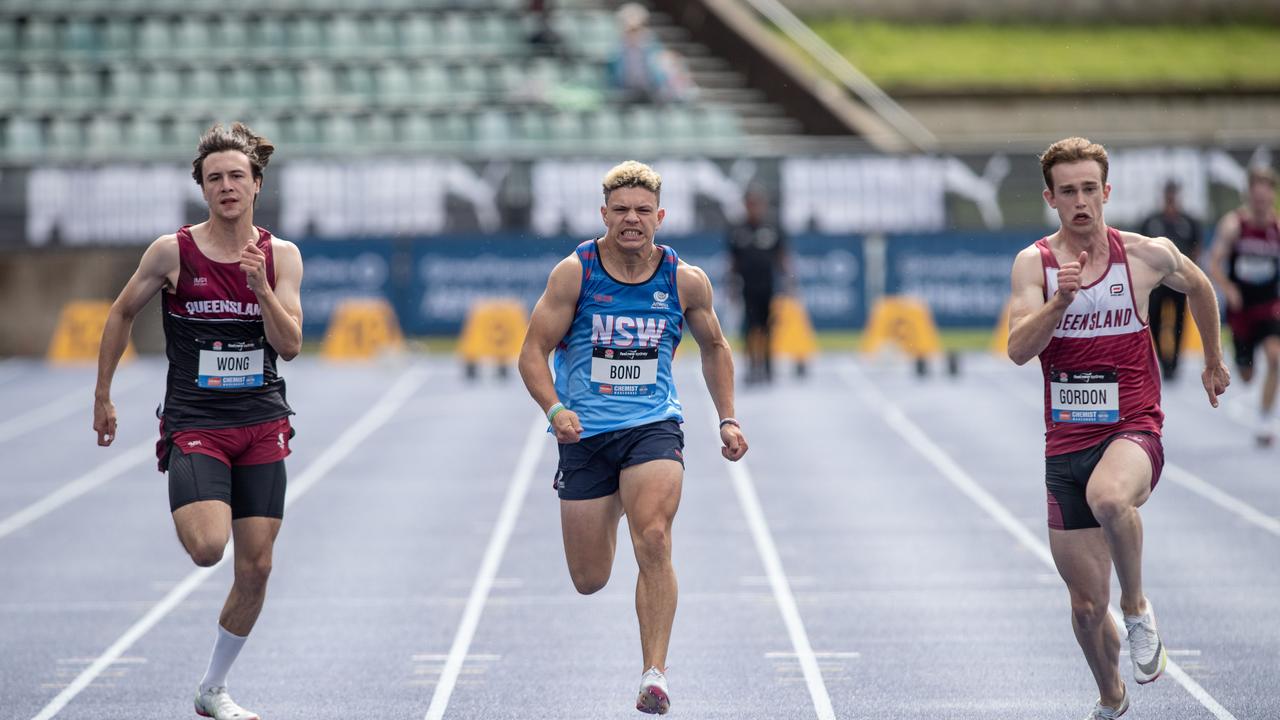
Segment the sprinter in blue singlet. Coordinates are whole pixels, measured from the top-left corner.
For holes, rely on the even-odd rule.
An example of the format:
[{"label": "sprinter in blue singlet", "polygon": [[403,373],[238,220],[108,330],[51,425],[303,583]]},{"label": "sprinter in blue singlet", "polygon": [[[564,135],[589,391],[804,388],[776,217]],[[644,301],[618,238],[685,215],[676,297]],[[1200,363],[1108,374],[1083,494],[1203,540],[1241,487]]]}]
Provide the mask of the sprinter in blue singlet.
[{"label": "sprinter in blue singlet", "polygon": [[[666,714],[671,703],[664,669],[678,592],[671,557],[671,527],[680,498],[683,472],[682,411],[670,371],[674,351],[686,328],[698,343],[705,380],[719,416],[723,457],[735,462],[747,452],[747,444],[733,412],[733,358],[712,306],[712,286],[703,270],[680,261],[673,248],[655,244],[654,237],[665,214],[660,207],[660,176],[646,165],[629,160],[610,170],[603,181],[605,236],[583,243],[552,271],[545,293],[534,308],[518,367],[529,391],[547,415],[560,447],[554,487],[559,493],[565,552],[572,581],[579,592],[589,595],[604,587],[612,571],[618,523],[625,512],[639,569],[637,601],[644,671],[636,709],[652,714]],[[546,358],[555,349],[555,380]]]}]

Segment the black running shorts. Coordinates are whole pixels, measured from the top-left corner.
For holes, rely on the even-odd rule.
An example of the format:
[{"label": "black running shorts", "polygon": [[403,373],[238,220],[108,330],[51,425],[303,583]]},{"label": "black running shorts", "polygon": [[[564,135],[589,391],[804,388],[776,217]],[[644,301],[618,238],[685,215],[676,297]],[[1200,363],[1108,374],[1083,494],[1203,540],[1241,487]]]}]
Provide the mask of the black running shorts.
[{"label": "black running shorts", "polygon": [[559,444],[559,463],[553,485],[562,500],[584,500],[612,495],[619,490],[620,473],[625,468],[655,460],[670,459],[683,464],[684,439],[680,425],[674,418],[649,424],[598,434],[570,444]]},{"label": "black running shorts", "polygon": [[1086,500],[1086,488],[1094,469],[1111,443],[1120,438],[1133,442],[1146,451],[1152,466],[1151,488],[1157,484],[1164,464],[1164,455],[1160,438],[1152,433],[1140,431],[1123,431],[1110,436],[1098,445],[1072,452],[1046,457],[1046,481],[1049,527],[1058,530],[1070,530],[1101,527]]},{"label": "black running shorts", "polygon": [[229,466],[209,455],[198,453],[185,454],[176,446],[172,446],[168,463],[168,477],[171,512],[196,501],[215,500],[228,504],[232,511],[232,518],[259,517],[282,518],[286,488],[286,473],[284,460],[279,460],[262,464]]}]

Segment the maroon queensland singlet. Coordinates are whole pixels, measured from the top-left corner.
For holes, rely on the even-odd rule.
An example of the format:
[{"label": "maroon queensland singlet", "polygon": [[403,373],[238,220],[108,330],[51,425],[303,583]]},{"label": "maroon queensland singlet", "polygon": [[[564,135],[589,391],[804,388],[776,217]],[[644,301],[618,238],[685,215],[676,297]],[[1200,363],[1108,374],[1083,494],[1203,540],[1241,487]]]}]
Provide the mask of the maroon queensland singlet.
[{"label": "maroon queensland singlet", "polygon": [[1245,307],[1275,303],[1280,297],[1280,221],[1272,217],[1266,224],[1254,224],[1245,211],[1238,211],[1239,237],[1232,246],[1227,266],[1229,280],[1239,288]]},{"label": "maroon queensland singlet", "polygon": [[[224,263],[210,260],[198,247],[186,225],[176,233],[181,264],[174,293],[165,292],[162,309],[169,369],[161,424],[166,433],[189,429],[213,429],[248,426],[292,415],[285,398],[285,382],[276,372],[277,352],[266,342],[264,325],[256,294],[250,289],[238,262]],[[271,234],[260,228],[257,246],[265,255],[267,279],[274,288],[274,267]]]},{"label": "maroon queensland singlet", "polygon": [[[1047,347],[1039,354],[1045,388],[1046,456],[1059,455],[1095,446],[1121,431],[1144,431],[1160,436],[1163,418],[1160,406],[1160,378],[1155,352],[1146,320],[1139,315],[1123,242],[1118,231],[1108,227],[1109,267],[1099,280],[1080,289],[1055,329]],[[1057,271],[1059,266],[1046,237],[1037,242],[1044,270],[1046,302],[1057,292]]]}]

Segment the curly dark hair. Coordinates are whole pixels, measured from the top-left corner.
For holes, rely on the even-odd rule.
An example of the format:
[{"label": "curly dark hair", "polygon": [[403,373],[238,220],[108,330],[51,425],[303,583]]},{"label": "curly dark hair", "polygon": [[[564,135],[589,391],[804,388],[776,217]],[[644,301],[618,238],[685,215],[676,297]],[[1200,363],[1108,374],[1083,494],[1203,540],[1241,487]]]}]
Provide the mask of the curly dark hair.
[{"label": "curly dark hair", "polygon": [[242,152],[248,157],[254,178],[260,179],[276,147],[265,137],[257,134],[244,123],[236,122],[228,129],[220,123],[213,125],[200,139],[197,146],[197,157],[192,161],[193,169],[192,175],[198,185],[203,186],[203,160],[212,153],[234,150]]}]

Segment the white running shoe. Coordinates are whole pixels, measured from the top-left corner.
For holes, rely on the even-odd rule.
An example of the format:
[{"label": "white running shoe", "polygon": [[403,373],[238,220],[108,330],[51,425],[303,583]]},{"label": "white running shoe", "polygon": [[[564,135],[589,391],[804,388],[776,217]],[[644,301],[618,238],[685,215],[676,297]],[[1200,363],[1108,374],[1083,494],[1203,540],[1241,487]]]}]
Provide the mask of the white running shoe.
[{"label": "white running shoe", "polygon": [[642,675],[642,681],[635,709],[648,714],[665,714],[669,711],[670,705],[667,683],[664,673],[656,667],[651,667]]},{"label": "white running shoe", "polygon": [[1133,663],[1135,680],[1141,685],[1155,681],[1165,669],[1167,664],[1167,654],[1158,633],[1151,603],[1146,599],[1147,610],[1140,616],[1125,616],[1124,621],[1127,632],[1130,656]]},{"label": "white running shoe", "polygon": [[1084,720],[1114,720],[1124,714],[1130,707],[1127,689],[1119,705],[1115,708],[1103,706],[1100,699],[1096,703],[1093,709]]},{"label": "white running shoe", "polygon": [[199,689],[195,697],[194,705],[196,714],[216,720],[261,720],[257,714],[246,710],[237,705],[230,697],[225,686]]}]

